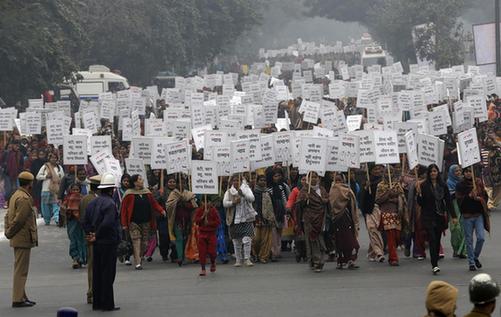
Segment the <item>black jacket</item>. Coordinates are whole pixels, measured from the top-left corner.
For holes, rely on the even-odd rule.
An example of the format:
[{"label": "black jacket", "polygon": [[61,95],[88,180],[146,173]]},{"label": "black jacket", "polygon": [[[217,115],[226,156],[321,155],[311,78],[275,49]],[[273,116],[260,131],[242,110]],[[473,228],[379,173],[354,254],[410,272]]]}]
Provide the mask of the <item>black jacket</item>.
[{"label": "black jacket", "polygon": [[453,208],[451,196],[447,186],[441,182],[436,184],[444,191],[443,199],[437,202],[434,195],[431,182],[426,181],[421,184],[421,195],[417,195],[417,202],[421,207],[421,221],[425,227],[432,224],[441,226],[444,231],[447,227],[447,222],[446,215],[453,218],[456,218]]}]

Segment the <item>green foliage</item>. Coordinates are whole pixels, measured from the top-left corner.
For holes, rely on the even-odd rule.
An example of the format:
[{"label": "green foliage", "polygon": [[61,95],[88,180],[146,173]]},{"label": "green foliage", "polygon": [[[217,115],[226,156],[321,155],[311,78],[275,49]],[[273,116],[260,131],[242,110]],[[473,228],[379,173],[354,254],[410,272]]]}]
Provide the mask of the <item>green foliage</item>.
[{"label": "green foliage", "polygon": [[0,96],[11,104],[19,100],[37,96],[42,91],[58,83],[66,75],[77,69],[85,69],[91,64],[103,64],[111,68],[120,70],[133,84],[141,85],[149,84],[151,79],[158,71],[167,70],[182,74],[186,73],[202,65],[224,50],[243,32],[260,22],[262,0],[80,0],[53,0],[31,1],[1,0],[0,5]]}]

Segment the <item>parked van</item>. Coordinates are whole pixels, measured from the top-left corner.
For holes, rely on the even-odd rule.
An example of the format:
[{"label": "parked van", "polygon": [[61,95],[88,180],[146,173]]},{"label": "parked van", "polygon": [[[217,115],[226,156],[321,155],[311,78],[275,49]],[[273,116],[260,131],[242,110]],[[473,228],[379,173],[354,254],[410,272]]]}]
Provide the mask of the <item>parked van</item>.
[{"label": "parked van", "polygon": [[80,100],[98,99],[100,93],[109,92],[117,92],[117,91],[129,89],[129,85],[126,78],[117,74],[111,72],[108,67],[101,65],[90,65],[88,71],[79,71],[74,75],[78,78],[74,84],[74,89]]}]

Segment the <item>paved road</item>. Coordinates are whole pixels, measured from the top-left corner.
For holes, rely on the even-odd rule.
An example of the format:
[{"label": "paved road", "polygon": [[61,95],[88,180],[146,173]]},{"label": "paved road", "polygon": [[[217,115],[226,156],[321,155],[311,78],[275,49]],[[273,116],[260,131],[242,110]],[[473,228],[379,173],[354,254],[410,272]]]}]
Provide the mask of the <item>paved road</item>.
[{"label": "paved road", "polygon": [[[368,262],[365,258],[367,245],[366,232],[361,232],[362,250],[359,271],[335,270],[335,263],[327,263],[325,272],[318,274],[309,271],[306,265],[296,263],[290,256],[278,263],[272,263],[251,268],[235,268],[230,265],[219,265],[217,273],[202,279],[197,276],[199,266],[191,265],[180,268],[176,265],[161,263],[157,257],[140,272],[119,264],[117,279],[115,285],[116,301],[123,309],[119,312],[108,313],[114,316],[176,316],[221,316],[242,317],[253,316],[424,316],[424,288],[435,277],[431,276],[429,263],[403,258],[400,267],[390,267],[386,264]],[[12,266],[13,256],[7,241],[0,241],[0,316],[54,316],[58,307],[69,306],[77,308],[83,316],[103,316],[98,312],[92,312],[91,307],[85,304],[86,274],[84,270],[72,270],[67,250],[68,243],[64,229],[41,225],[40,230],[40,245],[32,254],[32,264],[28,284],[28,295],[39,304],[33,308],[13,310],[10,306],[11,300]],[[467,292],[467,284],[473,274],[468,272],[465,260],[452,259],[449,242],[445,243],[447,256],[441,263],[442,271],[439,278],[454,284],[460,288],[457,316],[463,316],[469,308]],[[487,240],[483,257],[484,271],[491,273],[496,279],[501,280],[501,245],[496,242],[501,240],[501,233],[495,231]],[[501,226],[501,214],[494,214],[493,219],[493,229]]]}]

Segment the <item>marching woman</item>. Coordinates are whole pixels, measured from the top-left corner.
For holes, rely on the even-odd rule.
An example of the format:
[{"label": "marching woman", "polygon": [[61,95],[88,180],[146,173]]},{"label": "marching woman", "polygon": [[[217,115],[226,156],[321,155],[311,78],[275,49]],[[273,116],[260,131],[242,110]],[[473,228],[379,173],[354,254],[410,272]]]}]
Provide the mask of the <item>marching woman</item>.
[{"label": "marching woman", "polygon": [[268,175],[268,182],[270,186],[270,192],[272,196],[272,200],[275,217],[275,224],[272,230],[272,261],[275,261],[281,257],[282,239],[282,233],[285,225],[286,217],[286,208],[287,202],[290,192],[289,186],[285,182],[283,170],[277,167],[272,170]]},{"label": "marching woman", "polygon": [[388,172],[388,177],[384,177],[382,181],[378,184],[376,192],[376,197],[375,201],[381,212],[381,219],[382,225],[386,234],[389,259],[389,264],[392,266],[399,266],[399,261],[397,253],[397,247],[400,243],[400,236],[402,225],[402,218],[406,213],[406,205],[404,191],[397,179],[392,180],[391,185],[389,179],[390,176]]},{"label": "marching woman", "polygon": [[[487,202],[488,196],[480,179],[477,179],[474,187],[471,167],[464,169],[464,180],[457,185],[456,190],[456,194],[464,228],[469,266],[470,272],[482,268],[482,264],[480,263],[479,259],[485,239],[485,229],[490,230],[489,216],[487,209]],[[473,243],[473,233],[477,234],[475,246]]]},{"label": "marching woman", "polygon": [[359,225],[359,218],[355,194],[346,183],[343,174],[337,174],[330,190],[329,199],[332,215],[332,220],[335,244],[336,244],[336,252],[338,255],[338,261],[337,268],[342,269],[346,266],[350,269],[355,269],[359,267],[355,264],[357,258],[359,247],[358,239]]},{"label": "marching woman", "polygon": [[41,212],[46,225],[49,225],[52,218],[53,218],[57,225],[60,219],[59,214],[60,208],[57,201],[57,193],[58,195],[61,180],[64,176],[64,170],[58,163],[58,158],[56,154],[50,153],[48,158],[48,162],[43,165],[38,172],[36,179],[42,181],[41,204]]},{"label": "marching woman", "polygon": [[167,200],[166,207],[168,218],[168,226],[170,241],[175,241],[177,257],[177,262],[179,266],[182,266],[185,259],[185,248],[191,232],[192,215],[194,211],[198,206],[196,202],[195,196],[192,192],[185,190],[181,191],[174,186],[176,180],[171,178],[168,183],[170,193]]},{"label": "marching woman", "polygon": [[264,175],[257,176],[257,181],[253,191],[255,199],[253,206],[257,213],[255,225],[256,229],[255,238],[252,247],[253,255],[257,261],[263,263],[268,263],[271,252],[272,238],[272,229],[275,223],[275,216],[273,212],[273,206],[270,192],[266,186],[266,176]]},{"label": "marching woman", "polygon": [[[113,195],[113,199],[118,210],[121,210],[122,201],[126,191],[130,188],[130,174],[124,173],[121,178],[120,184],[118,188],[114,191]],[[130,266],[131,264],[130,260],[131,252],[127,252],[124,256],[120,256],[119,259],[120,261],[125,263],[125,265]],[[126,231],[122,230],[121,236],[122,240],[129,241],[131,245],[130,238],[130,234]]]},{"label": "marching woman", "polygon": [[302,188],[299,194],[296,204],[298,211],[298,218],[303,220],[304,226],[307,253],[310,260],[310,265],[313,270],[318,273],[322,271],[324,264],[324,254],[326,250],[323,233],[328,209],[329,197],[326,191],[320,184],[320,178],[316,172],[311,172],[307,175],[310,180],[310,184]]},{"label": "marching woman", "polygon": [[141,176],[136,174],[130,178],[131,188],[126,191],[122,200],[121,213],[121,222],[124,230],[129,230],[132,241],[135,269],[142,270],[142,258],[147,247],[151,232],[151,230],[155,230],[155,218],[153,212],[154,211],[165,216],[165,211],[157,202],[149,190],[144,187],[144,181]]},{"label": "marching woman", "polygon": [[453,211],[452,202],[450,194],[447,185],[441,180],[439,169],[437,165],[433,164],[428,167],[426,180],[423,182],[419,182],[416,188],[417,196],[417,202],[421,207],[421,221],[426,231],[429,244],[429,249],[433,275],[441,271],[438,265],[441,235],[443,231],[447,229],[447,215],[451,216],[453,224],[457,224],[458,220]]},{"label": "marching woman", "polygon": [[226,222],[229,227],[229,234],[233,242],[236,261],[233,266],[240,267],[244,261],[245,266],[253,266],[251,259],[252,240],[254,236],[254,228],[253,224],[256,216],[256,212],[252,205],[255,199],[253,194],[245,179],[240,185],[239,176],[235,175],[232,178],[232,186],[225,193],[223,201],[223,205],[226,209]]},{"label": "marching woman", "polygon": [[[453,209],[456,216],[458,220],[462,219],[458,204],[456,198],[456,187],[463,179],[462,175],[462,171],[459,165],[454,164],[450,166],[448,174],[447,185],[451,196]],[[458,221],[457,225],[450,224],[451,238],[451,243],[453,250],[453,257],[466,258],[466,248],[465,235],[463,226],[462,221]]]}]

